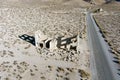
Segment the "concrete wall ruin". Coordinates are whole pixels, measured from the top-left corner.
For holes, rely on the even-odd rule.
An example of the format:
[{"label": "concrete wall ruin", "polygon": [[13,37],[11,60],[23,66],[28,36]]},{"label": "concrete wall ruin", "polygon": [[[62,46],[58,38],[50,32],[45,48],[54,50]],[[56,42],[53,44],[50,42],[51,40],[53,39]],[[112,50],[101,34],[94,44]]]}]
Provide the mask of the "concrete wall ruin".
[{"label": "concrete wall ruin", "polygon": [[55,39],[57,38],[53,39],[49,38],[47,35],[42,32],[42,31],[39,30],[35,32],[35,46],[40,49],[42,49],[46,48],[50,50],[50,51],[54,51],[54,50],[59,48],[63,49],[67,49],[68,51],[72,49],[77,50],[75,51],[79,51],[79,47],[80,45],[79,44],[82,39],[82,37],[81,39],[79,34],[76,36],[75,36],[68,38],[62,37],[64,38],[60,37],[62,38],[59,38]]}]

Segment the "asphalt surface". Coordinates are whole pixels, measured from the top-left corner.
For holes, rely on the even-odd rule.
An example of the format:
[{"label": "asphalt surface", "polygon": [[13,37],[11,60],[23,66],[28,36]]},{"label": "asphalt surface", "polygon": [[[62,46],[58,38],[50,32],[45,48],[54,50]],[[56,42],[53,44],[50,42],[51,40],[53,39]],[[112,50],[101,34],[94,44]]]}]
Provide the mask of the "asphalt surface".
[{"label": "asphalt surface", "polygon": [[92,70],[93,80],[120,80],[120,77],[119,79],[116,75],[116,69],[114,69],[114,66],[112,61],[112,57],[109,52],[108,50],[109,50],[105,43],[105,42],[100,33],[98,28],[97,27],[93,18],[90,14],[91,13],[87,13],[87,25],[88,35],[89,43],[91,50],[92,58],[95,58],[90,61],[93,61],[91,65]]}]

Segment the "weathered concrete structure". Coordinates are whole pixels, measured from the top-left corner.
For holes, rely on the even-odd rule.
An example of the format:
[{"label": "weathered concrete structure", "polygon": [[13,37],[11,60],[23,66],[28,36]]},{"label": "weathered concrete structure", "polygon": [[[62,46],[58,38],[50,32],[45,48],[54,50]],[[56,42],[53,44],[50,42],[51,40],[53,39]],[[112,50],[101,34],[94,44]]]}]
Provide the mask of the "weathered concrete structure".
[{"label": "weathered concrete structure", "polygon": [[57,49],[57,40],[56,39],[52,39],[50,42],[50,49],[49,47],[50,51],[56,50],[54,49]]},{"label": "weathered concrete structure", "polygon": [[35,44],[37,48],[45,48],[45,42],[48,38],[47,35],[46,35],[42,32],[39,30],[35,32]]},{"label": "weathered concrete structure", "polygon": [[[51,52],[55,50],[56,49],[60,48],[63,49],[67,49],[68,51],[72,49],[77,51],[78,52],[80,48],[80,44],[82,41],[82,37],[78,32],[78,35],[74,37],[68,38],[64,38],[64,37],[61,39],[55,39],[57,38],[54,39],[48,38],[47,35],[45,35],[42,31],[38,30],[40,31],[36,31],[35,34],[35,43],[36,47],[42,49],[46,48],[50,50]],[[59,48],[58,46],[59,44]]]}]

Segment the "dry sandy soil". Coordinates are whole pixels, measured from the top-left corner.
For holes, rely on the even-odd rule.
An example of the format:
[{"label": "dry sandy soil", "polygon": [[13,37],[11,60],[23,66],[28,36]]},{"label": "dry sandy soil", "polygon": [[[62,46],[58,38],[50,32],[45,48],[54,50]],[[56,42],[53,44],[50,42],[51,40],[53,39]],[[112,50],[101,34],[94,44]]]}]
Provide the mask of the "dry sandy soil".
[{"label": "dry sandy soil", "polygon": [[[101,30],[103,34],[103,36],[111,48],[112,50],[111,52],[115,54],[117,56],[115,57],[116,61],[115,62],[120,64],[120,2],[114,2],[104,5],[102,5],[103,11],[104,12],[97,13],[95,14],[95,18],[97,22],[100,27]],[[99,7],[101,7],[100,5]]]},{"label": "dry sandy soil", "polygon": [[[85,28],[85,18],[84,11],[87,9],[79,7],[84,7],[89,4],[83,1],[73,0],[60,0],[60,2],[56,1],[52,2],[52,0],[42,0],[40,1],[36,0],[36,1],[32,0],[28,1],[29,0],[0,0],[0,80],[90,80],[90,76],[89,57],[89,50],[87,46],[87,43],[86,34],[83,34],[84,38],[81,41],[80,45],[81,45],[79,54],[73,50],[68,51],[60,49],[53,51],[55,52],[51,52],[48,50],[43,50],[40,52],[38,51],[32,42],[34,41],[34,36],[35,31],[40,30],[44,32],[50,37],[52,38],[57,37],[64,36],[67,38],[72,36],[77,35],[79,29],[82,30]],[[33,39],[33,40],[30,44],[28,39],[28,42],[23,40],[18,37],[22,35],[25,35]]]}]

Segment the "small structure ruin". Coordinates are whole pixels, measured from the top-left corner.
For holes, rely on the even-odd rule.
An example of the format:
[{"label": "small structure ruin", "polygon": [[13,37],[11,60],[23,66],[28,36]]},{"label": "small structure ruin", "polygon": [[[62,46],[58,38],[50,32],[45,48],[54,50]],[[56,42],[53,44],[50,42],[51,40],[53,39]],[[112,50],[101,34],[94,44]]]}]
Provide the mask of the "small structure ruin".
[{"label": "small structure ruin", "polygon": [[35,32],[35,45],[37,48],[41,48],[41,49],[46,47],[45,42],[49,40],[48,39],[47,35],[46,35],[42,32],[39,30]]},{"label": "small structure ruin", "polygon": [[79,32],[78,35],[73,37],[67,38],[63,37],[62,39],[62,37],[58,38],[54,38],[53,40],[53,38],[49,38],[46,34],[39,30],[35,32],[35,46],[40,49],[44,49],[45,48],[51,50],[49,51],[53,51],[59,48],[60,49],[67,49],[68,51],[72,49],[76,50],[78,53],[79,49],[79,45],[81,38],[80,40],[80,36]]}]

